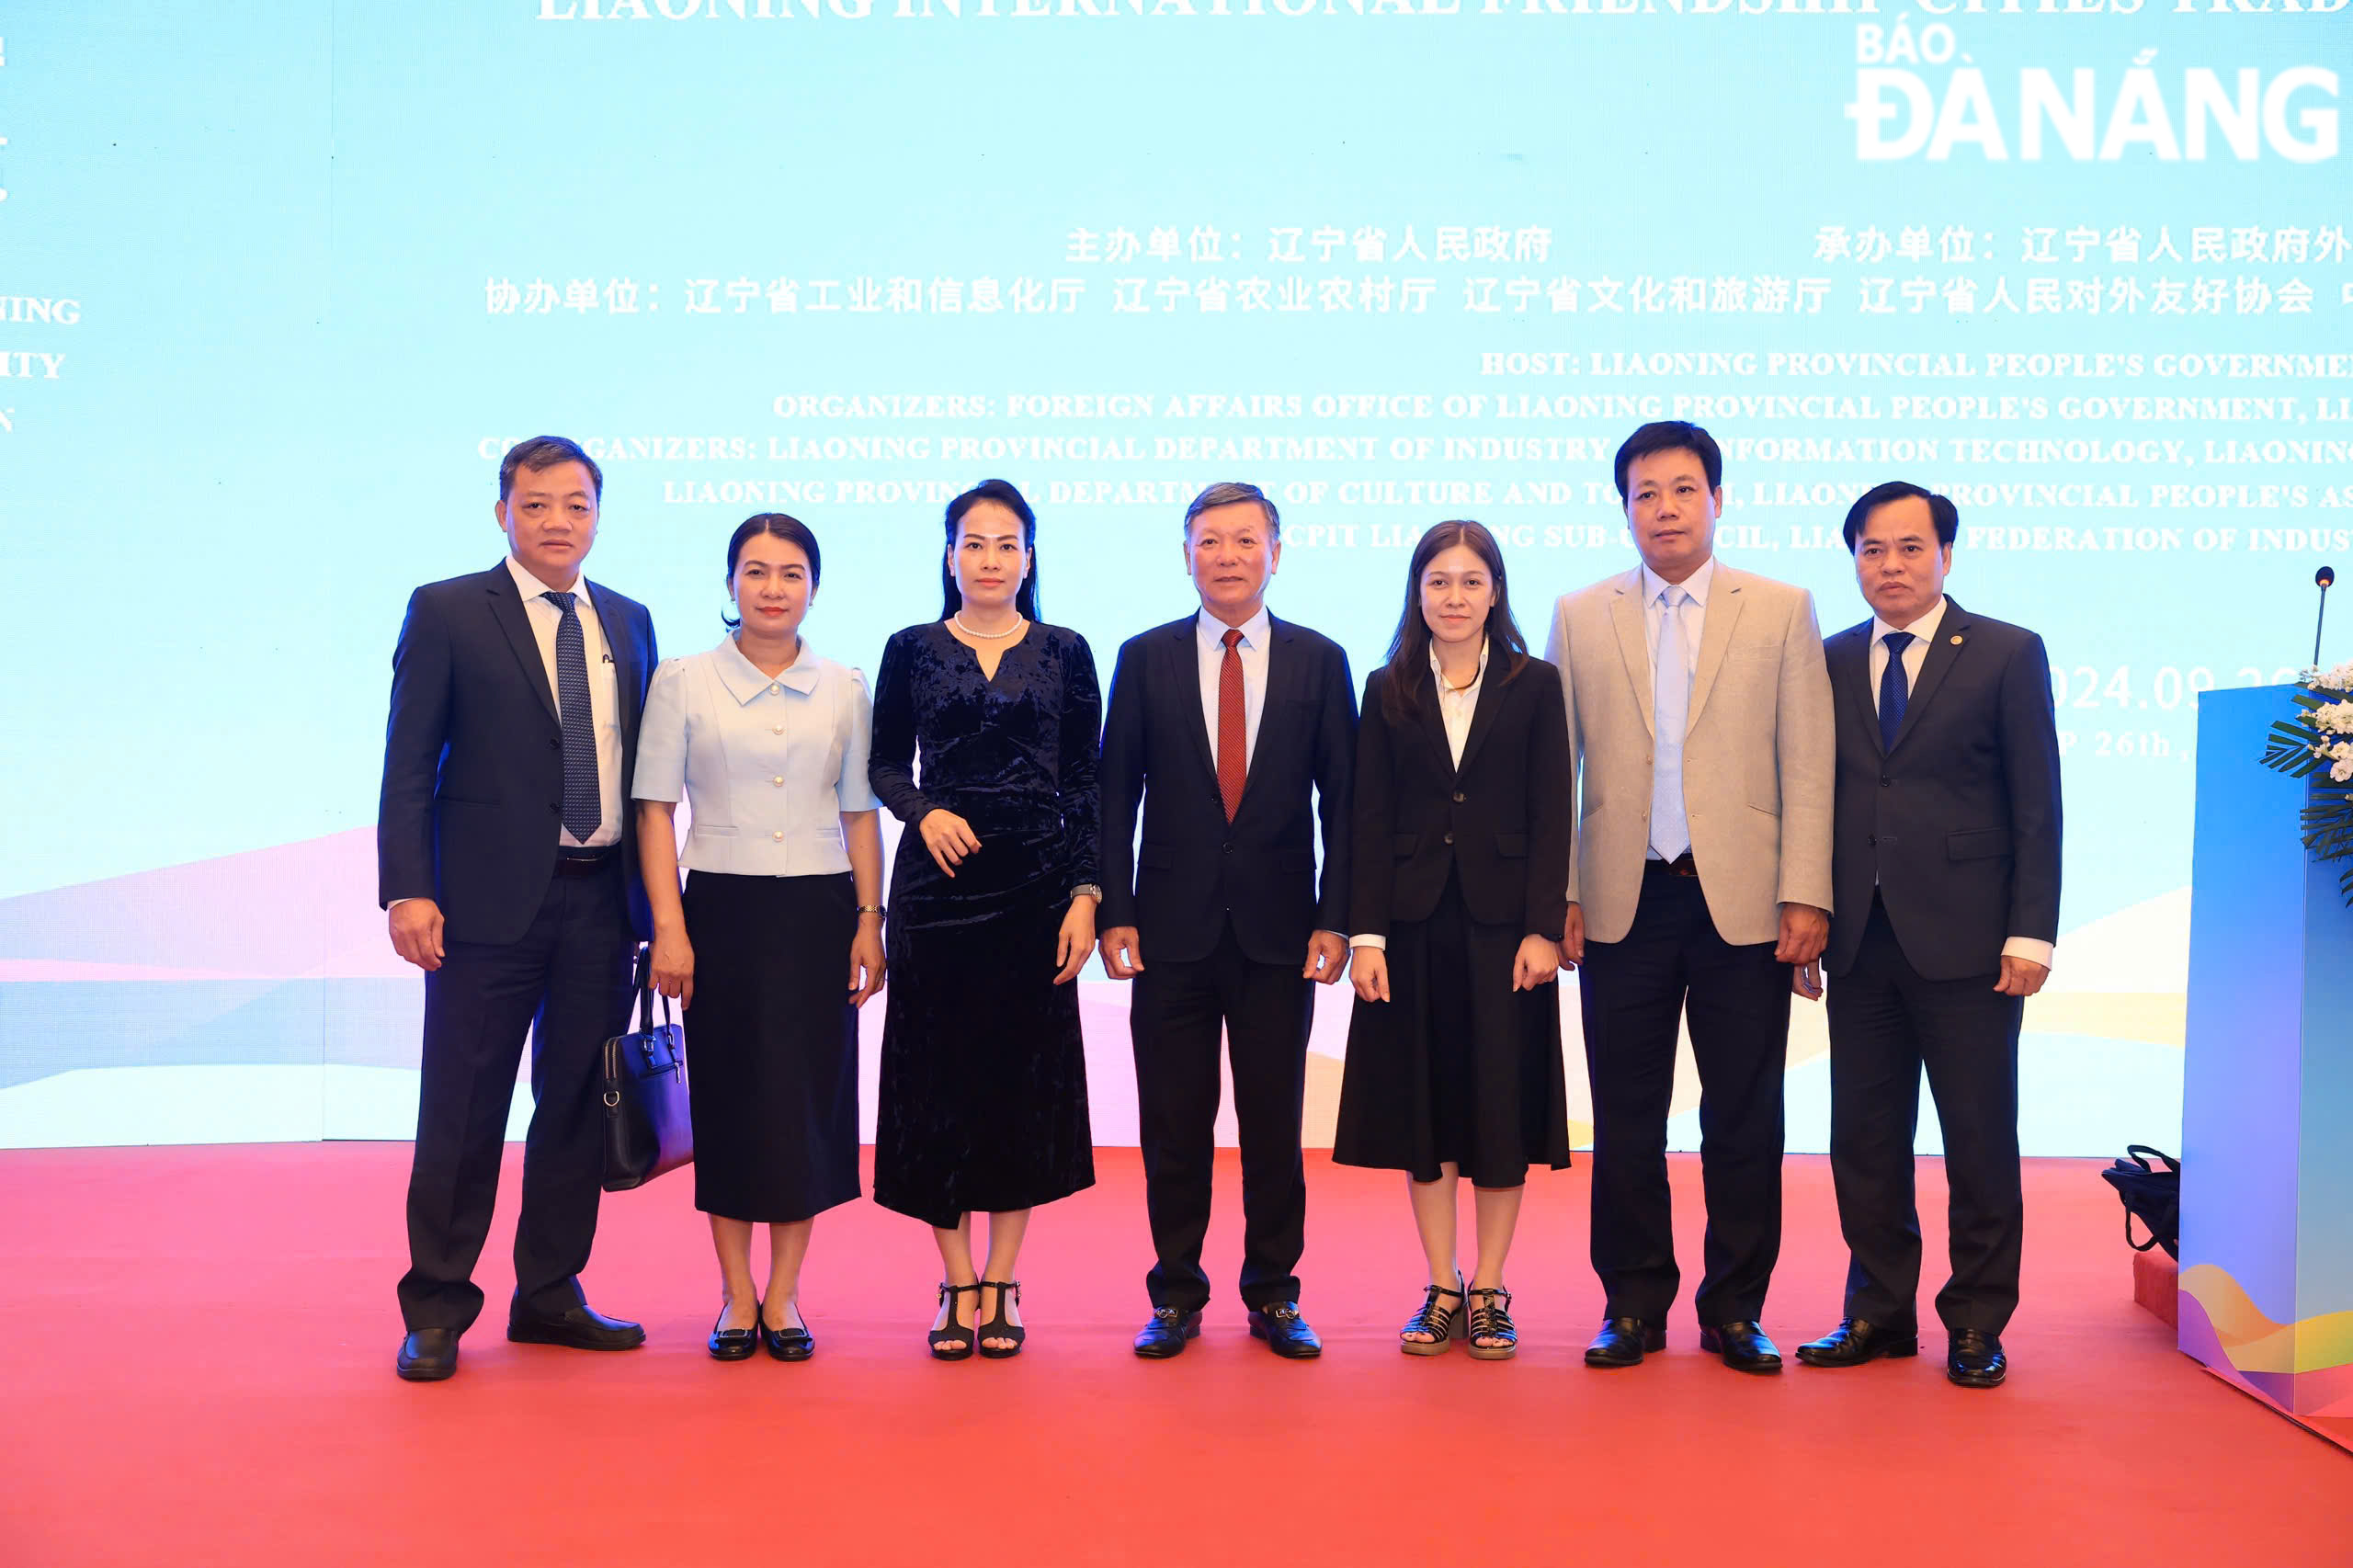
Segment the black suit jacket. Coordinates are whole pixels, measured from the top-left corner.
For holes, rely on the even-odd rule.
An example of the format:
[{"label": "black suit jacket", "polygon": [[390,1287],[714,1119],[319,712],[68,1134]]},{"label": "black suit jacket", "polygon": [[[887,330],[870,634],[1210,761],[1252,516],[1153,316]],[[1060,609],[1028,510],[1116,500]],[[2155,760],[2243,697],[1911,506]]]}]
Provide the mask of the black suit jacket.
[{"label": "black suit jacket", "polygon": [[1870,672],[1870,620],[1824,639],[1837,727],[1833,868],[1835,911],[1824,966],[1836,976],[1853,966],[1876,886],[1905,959],[1924,979],[1952,980],[1996,972],[2003,943],[2013,936],[2056,941],[2060,893],[2062,821],[2059,756],[2046,652],[2039,636],[2024,628],[1970,614],[1950,598],[1908,701],[1893,748],[1883,748]]},{"label": "black suit jacket", "polygon": [[1559,939],[1565,920],[1571,841],[1569,745],[1559,670],[1541,659],[1529,658],[1515,679],[1505,680],[1499,653],[1490,659],[1458,767],[1449,746],[1433,676],[1426,664],[1415,673],[1415,709],[1401,721],[1389,713],[1387,667],[1372,671],[1365,686],[1356,769],[1350,934],[1388,936],[1392,920],[1424,921],[1435,911],[1450,870],[1459,877],[1464,904],[1473,921]]},{"label": "black suit jacket", "polygon": [[[543,662],[512,574],[503,562],[491,570],[420,586],[411,597],[395,651],[378,828],[381,904],[416,895],[438,900],[449,940],[501,944],[521,939],[542,903],[557,858],[563,793],[562,725]],[[621,850],[633,924],[642,938],[651,929],[636,857],[630,792],[644,694],[657,657],[652,621],[644,606],[593,583],[585,583],[616,666],[623,768]]]},{"label": "black suit jacket", "polygon": [[[1313,930],[1345,931],[1349,876],[1349,806],[1355,752],[1354,687],[1344,650],[1313,630],[1270,617],[1267,689],[1246,786],[1234,820],[1226,821],[1202,704],[1194,615],[1131,638],[1120,649],[1108,703],[1101,761],[1103,899],[1098,926],[1135,926],[1143,960],[1194,961],[1214,951],[1230,912],[1242,950],[1255,962],[1299,965]],[[1319,814],[1324,856],[1319,889],[1314,844]],[[1142,834],[1135,843],[1140,801]]]}]

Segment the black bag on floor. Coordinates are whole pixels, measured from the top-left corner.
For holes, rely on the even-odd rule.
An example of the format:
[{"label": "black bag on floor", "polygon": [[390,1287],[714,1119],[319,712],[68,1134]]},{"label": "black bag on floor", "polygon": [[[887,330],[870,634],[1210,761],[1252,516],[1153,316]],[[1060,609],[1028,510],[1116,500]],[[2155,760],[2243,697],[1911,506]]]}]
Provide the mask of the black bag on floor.
[{"label": "black bag on floor", "polygon": [[672,1018],[669,997],[662,998],[664,1021],[658,1028],[652,1023],[653,991],[648,983],[648,956],[640,952],[637,1030],[609,1039],[603,1047],[602,1071],[606,1131],[602,1187],[608,1191],[629,1190],[693,1160],[688,1074],[681,1027]]},{"label": "black bag on floor", "polygon": [[[2126,1158],[2116,1161],[2100,1175],[2117,1190],[2126,1211],[2125,1233],[2129,1244],[2141,1253],[2161,1245],[2169,1256],[2178,1259],[2180,1165],[2174,1157],[2148,1146],[2129,1145]],[[2150,1233],[2148,1242],[2132,1241],[2132,1221],[2137,1218]],[[2161,1170],[2150,1164],[2151,1157],[2166,1167]]]}]

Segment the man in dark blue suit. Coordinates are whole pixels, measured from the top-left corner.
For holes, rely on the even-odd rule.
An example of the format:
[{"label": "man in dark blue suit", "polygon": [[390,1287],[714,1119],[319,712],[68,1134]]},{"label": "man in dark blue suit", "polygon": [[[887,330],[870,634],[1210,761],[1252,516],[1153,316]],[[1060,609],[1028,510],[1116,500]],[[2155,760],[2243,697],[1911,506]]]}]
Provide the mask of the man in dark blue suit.
[{"label": "man in dark blue suit", "polygon": [[[1264,596],[1281,556],[1278,511],[1256,486],[1222,483],[1197,495],[1185,516],[1186,562],[1201,601],[1199,612],[1130,639],[1120,649],[1107,714],[1100,772],[1103,825],[1100,954],[1108,975],[1135,981],[1131,1017],[1148,1210],[1157,1260],[1146,1281],[1154,1314],[1134,1341],[1137,1355],[1165,1359],[1195,1337],[1211,1289],[1199,1257],[1211,1210],[1221,1033],[1228,1043],[1243,1171],[1245,1252],[1239,1284],[1253,1334],[1286,1358],[1313,1358],[1322,1345],[1298,1311],[1306,1195],[1301,1145],[1306,1055],[1316,985],[1336,983],[1347,964],[1349,825],[1357,716],[1346,653],[1319,632],[1270,617]],[[1319,887],[1315,850],[1319,816],[1324,858]]]},{"label": "man in dark blue suit", "polygon": [[526,1142],[509,1339],[594,1349],[626,1349],[643,1343],[643,1329],[589,1309],[576,1278],[590,1256],[600,1195],[602,1111],[595,1077],[602,1041],[626,1028],[634,945],[650,927],[625,805],[646,685],[658,658],[646,608],[579,575],[597,526],[602,474],[574,442],[542,436],[516,445],[502,460],[496,516],[511,551],[496,567],[415,589],[396,646],[379,822],[380,895],[395,950],[426,972],[418,1128],[406,1210],[412,1263],[397,1290],[407,1331],[395,1364],[404,1380],[438,1381],[456,1371],[458,1341],[483,1303],[471,1278],[492,1217],[509,1100],[527,1029],[531,1037],[534,1109]]},{"label": "man in dark blue suit", "polygon": [[2040,990],[2050,971],[2058,924],[2062,822],[2059,760],[2047,655],[2035,632],[1968,612],[1942,593],[1959,523],[1953,502],[1914,484],[1892,481],[1856,500],[1844,528],[1873,619],[1824,640],[1836,720],[1832,931],[1821,965],[1799,971],[1799,989],[1819,994],[1821,968],[1828,969],[1832,1096],[1831,1165],[1850,1261],[1843,1324],[1796,1352],[1806,1364],[1833,1368],[1915,1354],[1921,1243],[1914,1191],[1914,1142],[1924,1066],[1942,1128],[1949,1197],[1950,1277],[1935,1301],[1949,1336],[1946,1375],[1961,1387],[1997,1387],[2008,1367],[2000,1336],[2018,1302],[2023,1215],[2018,1138],[2018,1051],[2024,999]]}]

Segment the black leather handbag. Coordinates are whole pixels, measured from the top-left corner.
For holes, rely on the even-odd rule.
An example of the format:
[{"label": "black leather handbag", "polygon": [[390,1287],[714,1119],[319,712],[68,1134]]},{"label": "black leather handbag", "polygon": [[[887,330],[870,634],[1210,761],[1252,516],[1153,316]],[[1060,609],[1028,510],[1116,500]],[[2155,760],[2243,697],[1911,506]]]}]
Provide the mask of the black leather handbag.
[{"label": "black leather handbag", "polygon": [[606,1131],[602,1187],[609,1192],[632,1189],[693,1160],[688,1070],[681,1026],[672,1018],[669,997],[662,997],[663,1023],[656,1028],[652,1021],[653,991],[647,982],[648,957],[641,951],[637,1029],[608,1040],[603,1046],[602,1067]]},{"label": "black leather handbag", "polygon": [[[2128,1145],[2127,1158],[2118,1160],[2100,1174],[2118,1192],[2126,1211],[2125,1233],[2128,1243],[2137,1252],[2162,1246],[2169,1256],[2178,1258],[2180,1165],[2175,1158],[2150,1146]],[[2137,1217],[2149,1231],[2151,1239],[2143,1243],[2132,1241],[2132,1222]],[[2151,1160],[2163,1163],[2163,1170],[2152,1165]]]}]

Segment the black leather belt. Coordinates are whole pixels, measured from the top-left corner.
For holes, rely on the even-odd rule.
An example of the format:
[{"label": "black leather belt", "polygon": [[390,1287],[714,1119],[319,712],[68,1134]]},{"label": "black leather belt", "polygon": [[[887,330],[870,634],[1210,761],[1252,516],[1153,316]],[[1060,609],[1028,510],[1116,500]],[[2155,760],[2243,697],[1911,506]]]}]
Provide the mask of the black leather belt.
[{"label": "black leather belt", "polygon": [[1645,873],[1672,876],[1695,880],[1699,876],[1692,854],[1688,849],[1672,861],[1657,858],[1646,858],[1644,865]]},{"label": "black leather belt", "polygon": [[560,850],[554,869],[556,875],[579,877],[596,874],[618,863],[620,853],[617,846],[590,850]]}]

